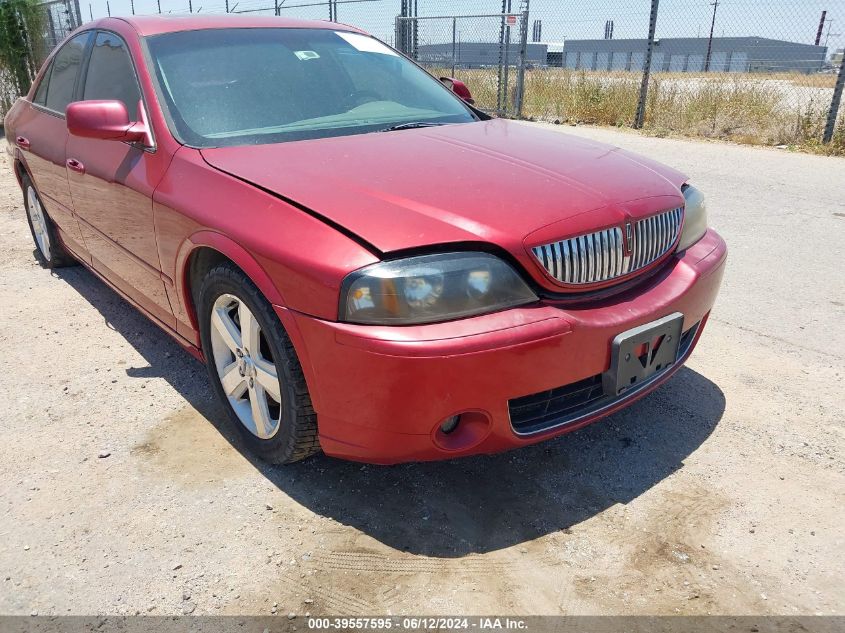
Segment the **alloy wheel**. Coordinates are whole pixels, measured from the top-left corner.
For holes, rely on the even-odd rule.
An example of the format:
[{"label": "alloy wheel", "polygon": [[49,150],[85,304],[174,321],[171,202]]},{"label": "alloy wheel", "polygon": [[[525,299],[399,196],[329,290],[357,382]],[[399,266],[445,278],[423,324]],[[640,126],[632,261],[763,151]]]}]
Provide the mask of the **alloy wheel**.
[{"label": "alloy wheel", "polygon": [[278,432],[281,421],[282,402],[281,389],[277,370],[267,339],[254,315],[243,301],[231,294],[222,294],[215,300],[210,317],[210,331],[213,357],[219,380],[229,402],[240,421],[252,434],[261,439],[270,439]]},{"label": "alloy wheel", "polygon": [[27,210],[32,226],[37,246],[42,255],[46,260],[50,260],[50,240],[45,212],[34,188],[30,185],[27,189]]}]

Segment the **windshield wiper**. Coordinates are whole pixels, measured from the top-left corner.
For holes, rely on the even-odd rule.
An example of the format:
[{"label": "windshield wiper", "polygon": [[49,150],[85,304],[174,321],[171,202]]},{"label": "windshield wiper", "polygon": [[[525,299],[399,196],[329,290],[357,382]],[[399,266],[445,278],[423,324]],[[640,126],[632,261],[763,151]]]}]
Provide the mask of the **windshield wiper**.
[{"label": "windshield wiper", "polygon": [[429,122],[407,122],[405,123],[399,124],[379,130],[379,132],[384,132],[401,130],[419,128],[432,127],[446,125],[445,123]]}]

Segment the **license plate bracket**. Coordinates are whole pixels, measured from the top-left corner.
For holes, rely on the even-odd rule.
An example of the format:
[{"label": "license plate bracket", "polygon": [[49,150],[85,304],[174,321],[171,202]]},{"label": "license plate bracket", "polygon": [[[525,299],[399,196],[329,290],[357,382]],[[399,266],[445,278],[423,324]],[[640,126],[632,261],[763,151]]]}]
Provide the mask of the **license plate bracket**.
[{"label": "license plate bracket", "polygon": [[676,312],[660,319],[620,333],[614,338],[611,348],[611,367],[602,376],[602,384],[605,395],[617,397],[629,390],[637,387],[657,373],[674,364],[677,360],[684,318],[682,314]]}]

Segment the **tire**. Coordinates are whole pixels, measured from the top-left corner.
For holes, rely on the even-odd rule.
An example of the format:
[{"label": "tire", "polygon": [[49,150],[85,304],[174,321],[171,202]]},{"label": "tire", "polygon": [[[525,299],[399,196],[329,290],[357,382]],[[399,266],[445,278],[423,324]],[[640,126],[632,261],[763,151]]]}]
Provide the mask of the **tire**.
[{"label": "tire", "polygon": [[251,451],[270,464],[285,464],[301,460],[320,451],[316,417],[299,360],[288,336],[270,304],[246,275],[230,262],[213,267],[202,279],[197,298],[201,340],[213,389],[228,415],[230,421]]},{"label": "tire", "polygon": [[59,240],[55,226],[47,214],[42,202],[31,180],[27,174],[22,177],[22,187],[27,219],[35,247],[37,257],[43,266],[50,269],[76,265],[78,263],[74,258],[63,246]]}]

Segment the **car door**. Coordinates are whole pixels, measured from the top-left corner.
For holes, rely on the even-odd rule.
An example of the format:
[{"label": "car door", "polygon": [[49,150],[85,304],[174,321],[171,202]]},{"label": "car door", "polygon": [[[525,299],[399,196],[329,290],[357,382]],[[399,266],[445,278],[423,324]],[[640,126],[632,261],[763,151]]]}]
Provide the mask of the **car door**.
[{"label": "car door", "polygon": [[21,151],[23,160],[48,214],[58,229],[61,238],[68,248],[81,258],[87,259],[87,253],[81,231],[73,212],[73,205],[66,172],[65,152],[68,135],[65,119],[65,107],[73,100],[91,32],[84,32],[67,41],[52,58],[36,87],[31,104],[26,104],[16,122],[14,142]]},{"label": "car door", "polygon": [[[135,143],[79,137],[70,134],[66,147],[67,174],[75,212],[95,269],[150,314],[169,327],[175,328],[175,320],[168,299],[162,277],[155,235],[152,195],[170,160],[154,147],[145,147]],[[145,117],[145,105],[131,56],[124,39],[112,32],[97,31],[87,61],[82,70],[79,100],[118,100],[124,103],[131,120]]]}]

